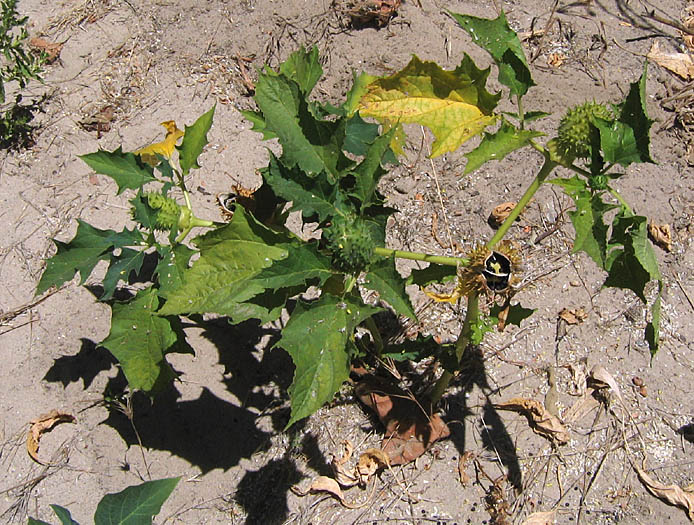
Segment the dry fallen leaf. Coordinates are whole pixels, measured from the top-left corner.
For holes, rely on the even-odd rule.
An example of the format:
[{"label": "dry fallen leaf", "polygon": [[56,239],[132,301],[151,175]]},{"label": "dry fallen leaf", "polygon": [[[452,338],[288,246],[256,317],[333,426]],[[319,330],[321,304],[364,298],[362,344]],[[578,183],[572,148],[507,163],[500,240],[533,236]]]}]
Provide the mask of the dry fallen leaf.
[{"label": "dry fallen leaf", "polygon": [[[687,33],[683,33],[683,39],[689,51],[694,52],[694,36]],[[694,29],[694,16],[689,16],[685,17],[682,21],[683,26],[690,30]]]},{"label": "dry fallen leaf", "polygon": [[461,455],[458,464],[458,470],[460,482],[463,487],[467,487],[471,480],[470,476],[467,474],[466,470],[468,466],[475,457],[475,453],[471,451],[467,451]]},{"label": "dry fallen leaf", "polygon": [[649,222],[647,229],[650,239],[658,246],[668,252],[672,252],[672,232],[669,224],[657,224],[653,222]]},{"label": "dry fallen leaf", "polygon": [[694,79],[694,59],[687,53],[668,53],[661,50],[657,41],[656,41],[647,55],[648,59],[653,61],[684,79],[685,80],[690,80]]},{"label": "dry fallen leaf", "polygon": [[635,467],[639,478],[645,486],[648,491],[653,495],[669,504],[681,507],[687,510],[690,521],[694,521],[694,492],[684,490],[680,487],[676,485],[665,485],[652,479],[644,470],[637,466]]},{"label": "dry fallen leaf", "polygon": [[389,466],[389,459],[383,451],[375,448],[369,448],[360,457],[356,468],[361,486],[365,486],[371,477],[382,468]]},{"label": "dry fallen leaf", "polygon": [[38,37],[34,37],[29,40],[29,48],[39,54],[41,53],[45,53],[45,61],[48,65],[52,63],[57,59],[58,59],[64,45],[64,43],[53,43]]},{"label": "dry fallen leaf", "polygon": [[498,227],[504,222],[516,205],[516,202],[509,201],[501,204],[495,207],[492,211],[490,215],[490,222]]},{"label": "dry fallen leaf", "polygon": [[353,444],[348,440],[342,441],[343,453],[340,458],[334,457],[331,464],[337,482],[344,487],[350,487],[359,483],[359,479],[355,472],[355,468],[348,468],[346,464],[352,456],[353,450]]},{"label": "dry fallen leaf", "polygon": [[599,388],[603,385],[609,386],[622,403],[624,407],[624,402],[622,396],[621,391],[615,379],[605,368],[600,365],[595,365],[588,376],[592,380],[593,384]]},{"label": "dry fallen leaf", "polygon": [[42,415],[35,419],[30,421],[31,426],[27,436],[27,451],[31,458],[39,464],[44,464],[38,459],[39,442],[43,434],[52,430],[57,424],[68,422],[72,423],[76,421],[75,417],[70,414],[54,410],[46,414]]},{"label": "dry fallen leaf", "polygon": [[576,325],[581,323],[587,318],[587,314],[582,307],[571,310],[564,308],[560,311],[558,315],[560,319],[564,320],[567,324],[572,325]]},{"label": "dry fallen leaf", "polygon": [[359,382],[355,388],[355,392],[360,400],[375,412],[377,416],[386,429],[381,448],[387,456],[391,466],[405,464],[416,459],[427,451],[438,440],[450,436],[450,430],[438,414],[426,415],[421,406],[404,391],[393,384],[372,376],[367,376]]},{"label": "dry fallen leaf", "polygon": [[292,491],[296,494],[303,497],[310,493],[322,492],[326,492],[337,498],[344,507],[351,508],[359,508],[346,501],[343,493],[339,485],[335,479],[325,476],[319,476],[313,480],[310,486],[306,490],[302,490],[297,487],[292,487]]},{"label": "dry fallen leaf", "polygon": [[514,411],[525,415],[528,419],[531,427],[536,433],[553,441],[559,444],[566,444],[569,440],[569,434],[567,430],[557,417],[553,415],[539,402],[533,399],[519,398],[514,398],[506,402],[495,404],[494,407],[500,410]]},{"label": "dry fallen leaf", "polygon": [[529,515],[526,519],[521,525],[552,525],[555,523],[556,513],[555,511],[547,511],[545,512],[535,512]]}]

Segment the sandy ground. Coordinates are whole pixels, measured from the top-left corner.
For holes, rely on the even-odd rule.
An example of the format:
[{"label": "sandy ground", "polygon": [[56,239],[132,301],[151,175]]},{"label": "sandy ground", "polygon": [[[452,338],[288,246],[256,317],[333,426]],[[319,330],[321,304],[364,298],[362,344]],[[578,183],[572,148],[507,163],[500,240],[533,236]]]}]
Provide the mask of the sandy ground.
[{"label": "sandy ground", "polygon": [[[267,162],[266,146],[238,111],[253,108],[240,63],[252,82],[263,64],[276,65],[302,44],[320,46],[325,73],[316,93],[325,100],[340,101],[355,70],[381,75],[403,68],[413,53],[453,69],[466,51],[481,65],[490,61],[443,10],[492,18],[503,7],[514,29],[522,34],[536,84],[525,100],[526,107],[557,113],[542,124],[554,130],[563,108],[586,100],[619,101],[642,71],[643,58],[654,42],[671,52],[684,49],[680,32],[646,14],[679,22],[685,2],[606,1],[406,1],[385,28],[350,28],[345,2],[284,0],[208,1],[21,0],[20,11],[29,16],[31,34],[64,44],[59,60],[45,68],[45,84],[33,83],[27,96],[48,95],[32,148],[0,152],[0,218],[8,228],[0,243],[0,471],[0,522],[23,523],[28,515],[56,523],[48,504],[68,506],[79,523],[90,523],[100,497],[148,479],[183,476],[156,523],[339,524],[364,523],[521,523],[531,512],[556,510],[556,523],[687,523],[687,512],[665,504],[646,492],[629,459],[646,457],[646,472],[664,483],[686,486],[692,481],[694,371],[692,367],[694,295],[694,186],[691,123],[694,95],[689,84],[655,64],[648,71],[648,110],[654,119],[651,152],[657,163],[632,166],[617,186],[638,213],[672,226],[675,240],[671,253],[655,248],[665,281],[661,350],[652,362],[643,335],[646,314],[632,293],[599,289],[604,277],[584,254],[570,255],[573,230],[565,214],[572,202],[558,191],[544,186],[510,236],[525,246],[527,287],[517,296],[524,306],[538,309],[529,321],[488,337],[479,350],[483,365],[461,374],[441,407],[454,435],[414,463],[381,473],[370,490],[349,489],[345,497],[363,507],[349,510],[323,494],[300,497],[290,490],[330,471],[329,464],[344,438],[353,441],[357,452],[378,445],[382,429],[345,387],[334,403],[285,433],[292,362],[280,351],[265,351],[277,337],[277,327],[249,323],[231,328],[222,320],[186,330],[196,355],[175,355],[171,362],[182,375],[174,394],[151,405],[136,396],[131,406],[116,404],[124,382],[108,352],[97,345],[109,331],[109,310],[75,282],[35,304],[34,291],[54,239],[70,240],[79,217],[100,228],[128,225],[128,194],[116,196],[113,181],[93,174],[77,156],[100,148],[133,150],[159,139],[165,119],[188,125],[217,102],[210,142],[190,185],[199,216],[219,220],[214,196],[236,183],[257,184],[256,170]],[[433,213],[437,213],[437,236],[469,246],[493,233],[486,220],[494,205],[518,198],[540,165],[539,156],[522,150],[463,178],[464,150],[429,162],[420,130],[413,130],[404,163],[384,179],[382,191],[399,211],[389,233],[389,246],[451,255],[432,234]],[[571,368],[602,365],[620,387],[622,400],[612,400],[612,411],[594,409],[571,425],[571,443],[557,449],[531,431],[524,417],[491,409],[482,390],[496,403],[519,395],[543,400],[549,389],[547,366],[555,364],[556,401],[562,413],[577,400]],[[460,308],[432,304],[417,290],[412,291],[423,331],[451,341],[459,330]],[[75,414],[77,423],[61,425],[43,438],[40,455],[50,464],[39,466],[28,457],[24,445],[29,420],[55,408]],[[562,308],[584,308],[588,317],[557,340],[557,315]],[[493,521],[484,498],[494,489],[506,521]],[[467,465],[468,484],[460,482],[459,461],[467,451],[479,460]],[[560,221],[558,229],[537,245],[531,241]],[[87,283],[99,282],[99,269]]]}]

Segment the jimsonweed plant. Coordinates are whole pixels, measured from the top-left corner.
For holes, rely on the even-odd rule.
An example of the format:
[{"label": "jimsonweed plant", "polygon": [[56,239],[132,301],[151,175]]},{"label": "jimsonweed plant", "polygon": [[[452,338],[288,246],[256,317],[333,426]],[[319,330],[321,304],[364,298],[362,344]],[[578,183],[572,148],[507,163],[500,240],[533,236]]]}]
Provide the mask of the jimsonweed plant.
[{"label": "jimsonweed plant", "polygon": [[[351,362],[371,354],[416,360],[434,354],[446,371],[428,393],[434,407],[458,369],[465,347],[479,342],[497,323],[517,322],[532,312],[512,303],[522,252],[503,238],[540,186],[548,182],[562,188],[576,204],[570,216],[575,229],[574,252],[584,251],[608,274],[603,286],[629,289],[652,308],[646,336],[653,354],[658,347],[661,278],[646,230],[646,217],[636,215],[612,185],[631,163],[649,162],[649,120],[645,104],[646,68],[620,104],[606,104],[590,101],[567,111],[554,137],[540,144],[542,134],[529,126],[547,113],[523,109],[523,97],[534,84],[521,44],[503,16],[490,20],[450,13],[475,42],[489,52],[498,69],[498,79],[518,108],[513,114],[496,111],[502,93],[490,93],[485,86],[491,69],[480,69],[467,54],[453,72],[414,57],[404,69],[391,76],[356,75],[344,102],[337,106],[310,98],[322,72],[316,49],[297,51],[275,71],[265,68],[260,74],[254,97],[258,110],[244,113],[264,139],[277,139],[283,150],[279,156],[269,151],[269,164],[260,170],[263,181],[258,190],[240,195],[235,205],[221,197],[228,223],[197,219],[192,210],[185,181],[206,145],[214,108],[182,131],[170,120],[165,141],[133,153],[100,151],[81,157],[91,168],[114,179],[120,192],[131,190],[133,229],[99,230],[80,220],[76,235],[68,244],[56,240],[57,253],[48,261],[36,293],[71,280],[78,271],[82,284],[100,260],[108,262],[101,299],[112,306],[111,332],[101,344],[116,357],[132,390],[154,393],[175,378],[166,354],[190,351],[179,317],[210,313],[228,317],[231,324],[253,319],[265,324],[287,314],[277,346],[288,352],[296,367],[290,391],[291,407],[290,425],[328,403],[349,375]],[[433,131],[432,157],[454,151],[472,137],[482,135],[481,143],[467,154],[466,174],[521,147],[532,147],[545,161],[511,213],[489,242],[478,242],[464,258],[391,249],[384,244],[387,219],[396,211],[385,206],[378,184],[388,167],[397,163],[405,123],[423,124]],[[457,342],[442,346],[423,336],[403,347],[384,342],[373,317],[387,305],[396,313],[414,320],[416,316],[404,287],[408,284],[425,285],[456,279],[453,293],[431,297],[452,302],[465,298],[468,307]],[[113,300],[121,282],[141,273],[146,254],[157,257],[155,274],[126,300]],[[430,263],[403,279],[394,267],[397,257]],[[307,239],[285,225],[289,214],[296,211],[309,234]],[[378,306],[364,303],[362,290],[376,291],[381,300]],[[650,280],[658,282],[658,297],[647,299],[645,289]],[[491,312],[481,312],[481,295],[495,299]],[[186,245],[187,235],[198,226],[207,229]],[[358,326],[372,337],[356,336]]]}]

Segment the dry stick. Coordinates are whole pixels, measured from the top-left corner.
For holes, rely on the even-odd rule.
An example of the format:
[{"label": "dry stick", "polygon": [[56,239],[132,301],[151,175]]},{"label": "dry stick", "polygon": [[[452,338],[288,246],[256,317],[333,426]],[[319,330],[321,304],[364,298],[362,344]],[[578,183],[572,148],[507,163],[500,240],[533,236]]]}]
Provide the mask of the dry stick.
[{"label": "dry stick", "polygon": [[[430,163],[436,186],[438,196],[439,200],[448,237],[449,246],[452,250],[454,246],[450,229],[442,196],[441,189],[439,183],[437,172],[434,164],[433,159],[429,158]],[[424,139],[425,133],[424,128],[425,127],[421,126],[421,131]],[[427,143],[427,152],[430,158],[431,152],[429,147]],[[440,241],[436,240],[440,243]]]},{"label": "dry stick", "polygon": [[545,37],[548,33],[551,27],[554,22],[556,11],[559,1],[560,0],[555,0],[550,12],[550,15],[543,31],[539,38],[537,50],[534,56],[531,58],[530,63],[533,63],[539,56],[541,52],[542,44]]},{"label": "dry stick", "polygon": [[678,275],[676,273],[675,275],[675,280],[677,283],[679,287],[685,296],[692,310],[694,310],[694,303],[688,293],[685,289]]},{"label": "dry stick", "polygon": [[689,35],[694,35],[694,29],[688,28],[679,22],[668,18],[663,17],[655,13],[655,9],[645,14],[645,17],[674,28],[680,31]]}]

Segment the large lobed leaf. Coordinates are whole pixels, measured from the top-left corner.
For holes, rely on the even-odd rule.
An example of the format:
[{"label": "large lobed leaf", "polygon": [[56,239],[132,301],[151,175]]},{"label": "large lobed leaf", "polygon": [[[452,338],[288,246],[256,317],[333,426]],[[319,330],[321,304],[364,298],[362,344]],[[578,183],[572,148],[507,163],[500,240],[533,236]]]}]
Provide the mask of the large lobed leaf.
[{"label": "large lobed leaf", "polygon": [[499,96],[492,95],[485,90],[484,84],[488,71],[479,71],[468,57],[455,71],[445,71],[433,62],[423,62],[414,56],[408,65],[401,71],[391,76],[379,78],[370,84],[359,105],[360,115],[373,117],[384,123],[416,123],[429,127],[437,138],[432,146],[432,158],[456,149],[463,143],[478,134],[497,120],[492,113]]},{"label": "large lobed leaf", "polygon": [[163,504],[167,500],[181,478],[179,477],[145,482],[139,485],[128,487],[120,492],[104,496],[98,505],[94,518],[95,525],[151,525],[153,517],[159,513]]},{"label": "large lobed leaf", "polygon": [[178,335],[172,327],[170,320],[157,315],[159,300],[155,289],[149,288],[139,292],[134,299],[126,303],[115,303],[112,308],[111,330],[108,337],[100,344],[110,351],[119,362],[131,389],[149,392],[173,377],[173,372],[164,358],[166,351],[178,342]]},{"label": "large lobed leaf", "polygon": [[543,135],[543,133],[535,131],[519,129],[509,123],[504,119],[500,128],[495,134],[485,133],[479,146],[471,152],[465,155],[468,160],[464,172],[466,174],[476,170],[486,162],[490,160],[500,160],[510,153],[526,145],[532,139]]},{"label": "large lobed leaf", "polygon": [[[80,284],[84,283],[98,262],[110,258],[109,252],[114,249],[140,245],[144,239],[140,231],[124,229],[120,233],[113,230],[100,230],[78,219],[78,228],[74,238],[68,243],[54,241],[58,249],[56,254],[48,260],[36,290],[37,296],[52,286],[59,286],[73,278],[76,273],[80,273]],[[136,268],[136,264],[131,269]]]},{"label": "large lobed leaf", "polygon": [[469,33],[475,43],[487,51],[497,64],[499,71],[498,78],[500,83],[509,87],[510,93],[521,97],[526,94],[529,88],[535,85],[533,81],[521,43],[516,34],[509,26],[503,10],[496,19],[486,19],[449,12],[458,24]]},{"label": "large lobed leaf", "polygon": [[238,304],[251,298],[264,291],[264,287],[252,279],[262,269],[271,266],[273,262],[287,257],[288,252],[284,245],[289,239],[268,229],[246,213],[242,207],[238,206],[230,223],[216,230],[207,233],[196,240],[201,256],[182,276],[182,284],[177,288],[167,292],[167,301],[160,311],[161,315],[171,315],[197,313],[212,313],[233,316]]},{"label": "large lobed leaf", "polygon": [[80,158],[96,172],[110,177],[115,181],[118,186],[118,195],[126,189],[139,189],[145,184],[156,180],[153,174],[153,170],[151,166],[141,161],[139,157],[132,153],[124,153],[120,146],[112,152],[102,150],[80,156]]},{"label": "large lobed leaf", "polygon": [[179,151],[179,161],[183,176],[187,175],[191,169],[200,167],[197,162],[198,158],[208,141],[207,134],[211,127],[216,106],[213,106],[209,111],[199,117],[192,126],[185,126],[185,132],[181,145],[176,147]]},{"label": "large lobed leaf", "polygon": [[312,414],[331,399],[349,375],[350,359],[346,347],[355,327],[366,318],[380,310],[366,305],[351,297],[341,298],[328,294],[323,294],[319,300],[310,303],[299,301],[282,333],[282,337],[277,344],[289,353],[296,367],[293,382],[289,389],[291,400],[291,416],[287,426]]},{"label": "large lobed leaf", "polygon": [[379,293],[381,299],[388,303],[398,314],[405,316],[416,321],[416,315],[412,306],[408,295],[405,289],[405,282],[396,269],[394,256],[389,258],[385,258],[371,265],[364,279],[363,286],[368,289],[373,290]]}]

